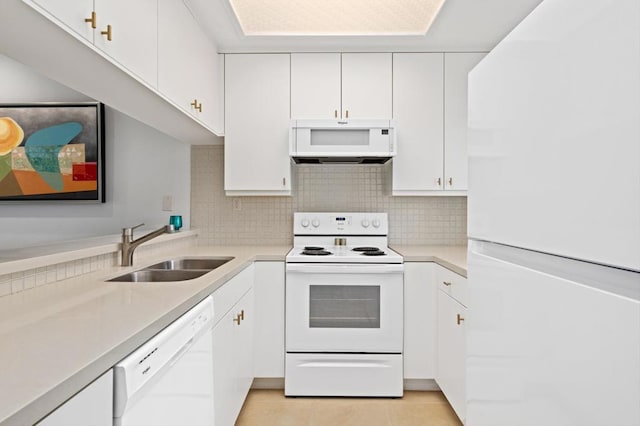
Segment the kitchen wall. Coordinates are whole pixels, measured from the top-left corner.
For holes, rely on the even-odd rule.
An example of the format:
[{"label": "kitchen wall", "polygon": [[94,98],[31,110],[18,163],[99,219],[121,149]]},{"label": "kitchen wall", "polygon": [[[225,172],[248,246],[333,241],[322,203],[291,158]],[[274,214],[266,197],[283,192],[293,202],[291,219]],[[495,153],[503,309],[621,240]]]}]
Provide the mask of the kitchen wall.
[{"label": "kitchen wall", "polygon": [[[106,173],[106,204],[37,203],[15,204],[4,203],[0,207],[0,225],[3,229],[0,250],[66,240],[120,233],[120,228],[144,222],[152,229],[167,223],[169,214],[182,214],[185,221],[185,229],[190,227],[190,147],[107,106],[105,123]],[[92,101],[83,95],[38,74],[31,69],[5,56],[0,55],[0,103],[31,102],[65,102]],[[162,195],[173,195],[173,213],[162,211]]]},{"label": "kitchen wall", "polygon": [[318,165],[299,165],[294,167],[294,189],[292,197],[225,197],[223,184],[224,170],[224,146],[193,146],[191,158],[191,199],[192,227],[200,230],[199,245],[231,245],[290,244],[292,240],[292,220],[294,211],[379,211],[388,213],[390,224],[390,240],[392,244],[419,245],[466,245],[466,197],[391,197],[387,188],[390,182],[388,166]]}]

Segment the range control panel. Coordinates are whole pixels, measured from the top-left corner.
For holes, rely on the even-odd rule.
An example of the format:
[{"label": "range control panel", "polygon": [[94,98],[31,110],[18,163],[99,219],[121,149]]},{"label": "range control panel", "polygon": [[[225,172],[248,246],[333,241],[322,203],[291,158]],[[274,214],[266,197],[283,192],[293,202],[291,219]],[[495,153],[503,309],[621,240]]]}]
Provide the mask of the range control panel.
[{"label": "range control panel", "polygon": [[305,213],[299,212],[294,214],[294,235],[388,235],[388,224],[387,213],[329,213],[325,212],[311,213]]}]

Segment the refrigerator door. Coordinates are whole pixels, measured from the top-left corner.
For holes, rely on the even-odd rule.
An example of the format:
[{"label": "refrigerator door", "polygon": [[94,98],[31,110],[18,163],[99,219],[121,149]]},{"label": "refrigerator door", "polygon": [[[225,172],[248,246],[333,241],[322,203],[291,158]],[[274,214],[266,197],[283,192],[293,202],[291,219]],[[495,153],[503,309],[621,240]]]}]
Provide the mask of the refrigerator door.
[{"label": "refrigerator door", "polygon": [[[467,321],[467,426],[537,426],[542,425],[565,426],[600,426],[604,425],[635,426],[640,424],[640,291],[640,274],[534,253],[529,257],[527,251],[501,247],[488,243],[472,243],[469,255],[470,299]],[[602,288],[618,288],[625,296],[606,291]],[[594,267],[603,271],[593,271]]]},{"label": "refrigerator door", "polygon": [[640,271],[640,71],[640,2],[636,0],[565,0],[543,2],[469,74],[469,214],[468,231],[471,238],[501,243]]}]

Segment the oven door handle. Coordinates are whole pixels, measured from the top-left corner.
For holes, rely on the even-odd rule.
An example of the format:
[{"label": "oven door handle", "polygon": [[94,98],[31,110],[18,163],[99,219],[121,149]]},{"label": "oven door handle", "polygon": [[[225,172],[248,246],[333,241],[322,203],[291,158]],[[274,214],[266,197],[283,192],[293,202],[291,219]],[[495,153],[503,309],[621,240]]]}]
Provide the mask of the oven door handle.
[{"label": "oven door handle", "polygon": [[286,265],[286,271],[305,274],[368,274],[392,274],[403,273],[404,269],[403,264],[300,264],[290,263]]}]

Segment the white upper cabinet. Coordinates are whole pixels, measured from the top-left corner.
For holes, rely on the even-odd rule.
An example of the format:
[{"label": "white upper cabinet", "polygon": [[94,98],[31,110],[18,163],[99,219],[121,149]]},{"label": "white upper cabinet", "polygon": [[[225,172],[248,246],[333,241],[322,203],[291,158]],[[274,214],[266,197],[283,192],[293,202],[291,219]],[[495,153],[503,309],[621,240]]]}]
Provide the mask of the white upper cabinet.
[{"label": "white upper cabinet", "polygon": [[220,71],[218,65],[218,55],[198,26],[191,13],[181,0],[158,0],[158,90],[183,109],[217,133],[221,133],[223,128],[222,113],[217,99],[222,96],[217,85]]},{"label": "white upper cabinet", "polygon": [[343,53],[342,58],[342,118],[389,119],[392,115],[392,53]]},{"label": "white upper cabinet", "polygon": [[467,74],[483,57],[485,53],[395,53],[393,61],[393,117],[396,121],[398,153],[393,162],[393,195],[466,195],[467,184]]},{"label": "white upper cabinet", "polygon": [[388,53],[302,53],[291,54],[291,117],[296,119],[303,118],[376,118],[389,119],[392,114],[392,55]]},{"label": "white upper cabinet", "polygon": [[424,191],[438,191],[442,190],[443,162],[443,93],[443,53],[400,53],[393,56],[393,110],[396,123],[397,153],[393,160],[393,195],[419,195]]},{"label": "white upper cabinet", "polygon": [[291,117],[297,119],[341,118],[341,53],[296,53],[291,55]]},{"label": "white upper cabinet", "polygon": [[[4,54],[77,91],[100,101],[119,111],[184,142],[201,144],[216,143],[215,135],[223,135],[223,57],[217,54],[215,44],[209,42],[182,0],[143,0],[132,2],[121,0],[25,0],[3,3],[7,10],[2,10],[13,19],[0,29],[3,39],[8,39],[23,27],[30,28],[30,33],[38,36],[18,38],[6,48]],[[42,16],[57,26],[48,25]]]},{"label": "white upper cabinet", "polygon": [[290,99],[290,54],[231,54],[225,56],[225,177],[224,185],[227,195],[289,195],[291,191],[291,163],[289,155]]},{"label": "white upper cabinet", "polygon": [[482,53],[445,53],[444,58],[444,134],[445,138],[444,151],[444,186],[446,190],[467,190],[468,172],[467,157],[467,123],[468,73],[486,55]]},{"label": "white upper cabinet", "polygon": [[95,0],[95,9],[97,16],[97,32],[95,36],[95,45],[152,87],[157,87],[157,47],[158,30],[157,13],[157,0],[139,0],[135,1],[119,0]]},{"label": "white upper cabinet", "polygon": [[97,16],[94,11],[94,0],[68,0],[64,1],[56,0],[33,0],[36,4],[40,6],[52,15],[60,22],[76,33],[93,44],[94,38],[94,25],[97,29]]}]

